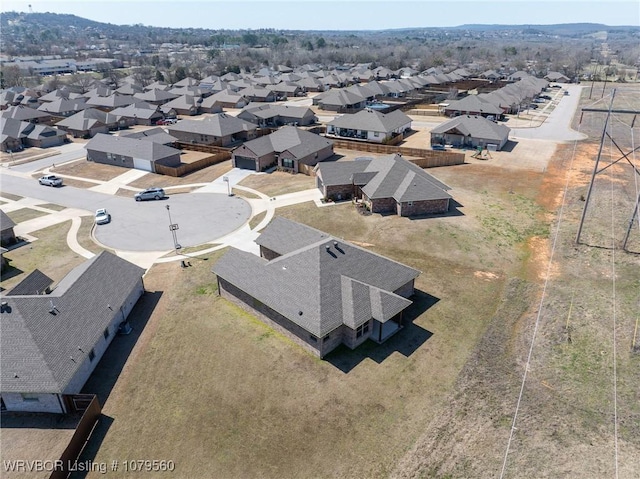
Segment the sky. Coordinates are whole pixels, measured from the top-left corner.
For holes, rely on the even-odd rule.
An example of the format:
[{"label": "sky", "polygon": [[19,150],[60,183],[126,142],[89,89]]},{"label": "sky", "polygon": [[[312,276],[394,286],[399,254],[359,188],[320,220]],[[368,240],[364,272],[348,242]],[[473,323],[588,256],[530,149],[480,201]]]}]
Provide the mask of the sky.
[{"label": "sky", "polygon": [[442,27],[469,24],[506,24],[529,25],[567,23],[601,23],[612,26],[627,25],[640,26],[640,0],[602,0],[592,1],[570,0],[545,1],[515,0],[344,0],[305,0],[291,1],[269,0],[93,0],[69,0],[65,1],[45,0],[22,1],[2,0],[1,11],[29,11],[29,4],[34,12],[66,13],[97,21],[122,25],[138,24],[178,28],[247,29],[271,28],[297,30],[372,30],[419,27]]}]

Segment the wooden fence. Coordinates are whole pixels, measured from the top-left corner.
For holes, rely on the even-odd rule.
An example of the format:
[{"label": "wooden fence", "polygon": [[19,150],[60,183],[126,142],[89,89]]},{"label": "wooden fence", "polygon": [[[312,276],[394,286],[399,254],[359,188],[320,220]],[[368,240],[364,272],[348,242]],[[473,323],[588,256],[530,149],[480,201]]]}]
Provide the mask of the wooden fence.
[{"label": "wooden fence", "polygon": [[418,160],[409,160],[423,168],[455,165],[464,163],[465,157],[464,153],[425,149],[385,145],[352,141],[332,138],[334,142],[334,148],[339,148],[369,152],[384,154],[393,154],[398,153],[404,156],[409,156],[418,157]]},{"label": "wooden fence", "polygon": [[77,406],[81,404],[88,404],[85,409],[72,437],[67,446],[60,457],[61,468],[56,467],[49,477],[49,479],[64,479],[68,477],[69,473],[69,466],[74,464],[87,442],[101,414],[101,407],[96,395],[88,394],[73,395],[65,396],[65,403],[75,405],[75,412],[81,412]]},{"label": "wooden fence", "polygon": [[189,163],[183,163],[179,166],[175,167],[157,164],[155,165],[156,173],[168,176],[176,177],[180,177],[187,174],[207,167],[231,159],[231,152],[227,149],[223,149],[219,147],[206,146],[209,148],[217,148],[224,151],[221,151],[205,158]]}]

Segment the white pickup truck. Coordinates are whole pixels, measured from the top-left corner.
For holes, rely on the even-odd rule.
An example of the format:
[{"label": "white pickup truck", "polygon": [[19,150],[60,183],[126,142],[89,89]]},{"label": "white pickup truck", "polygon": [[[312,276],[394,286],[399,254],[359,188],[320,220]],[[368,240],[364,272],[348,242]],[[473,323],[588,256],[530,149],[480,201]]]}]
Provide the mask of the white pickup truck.
[{"label": "white pickup truck", "polygon": [[42,185],[55,187],[62,186],[63,182],[64,181],[60,178],[54,175],[45,175],[47,176],[42,176],[39,180],[39,184]]}]

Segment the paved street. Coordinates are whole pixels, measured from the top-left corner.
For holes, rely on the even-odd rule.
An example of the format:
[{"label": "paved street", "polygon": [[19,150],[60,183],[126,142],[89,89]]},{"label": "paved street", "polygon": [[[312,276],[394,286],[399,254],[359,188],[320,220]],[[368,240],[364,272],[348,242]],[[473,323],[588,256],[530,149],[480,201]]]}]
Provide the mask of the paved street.
[{"label": "paved street", "polygon": [[158,251],[169,250],[174,247],[172,235],[169,229],[169,213],[165,207],[169,205],[172,222],[179,224],[179,229],[176,233],[179,243],[185,247],[209,242],[226,235],[240,227],[251,217],[251,206],[242,198],[213,193],[171,195],[165,200],[158,201],[136,202],[132,199],[68,186],[53,188],[41,186],[36,180],[2,174],[2,192],[35,198],[63,206],[85,210],[93,214],[97,208],[105,208],[113,215],[111,224],[97,226],[95,232],[96,239],[106,246],[118,250],[141,251]]}]

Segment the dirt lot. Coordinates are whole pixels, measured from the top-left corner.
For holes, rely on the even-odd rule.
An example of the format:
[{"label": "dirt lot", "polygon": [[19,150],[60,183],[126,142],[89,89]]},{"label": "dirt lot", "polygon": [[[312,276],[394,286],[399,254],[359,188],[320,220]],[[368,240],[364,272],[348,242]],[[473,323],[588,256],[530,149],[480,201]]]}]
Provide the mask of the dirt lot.
[{"label": "dirt lot", "polygon": [[129,186],[140,188],[158,187],[179,186],[210,182],[230,171],[232,169],[231,160],[225,161],[191,173],[182,177],[172,177],[153,173],[149,173],[136,181],[129,183]]},{"label": "dirt lot", "polygon": [[315,186],[315,178],[302,174],[293,174],[285,172],[274,171],[270,173],[249,176],[238,183],[242,186],[248,187],[259,191],[271,197],[294,192],[314,188]]},{"label": "dirt lot", "polygon": [[[103,181],[108,181],[129,171],[128,169],[116,166],[92,162],[83,159],[51,168],[51,172],[82,178],[88,178]],[[64,179],[66,184],[68,179]]]}]

